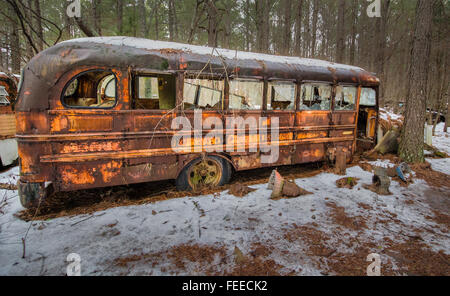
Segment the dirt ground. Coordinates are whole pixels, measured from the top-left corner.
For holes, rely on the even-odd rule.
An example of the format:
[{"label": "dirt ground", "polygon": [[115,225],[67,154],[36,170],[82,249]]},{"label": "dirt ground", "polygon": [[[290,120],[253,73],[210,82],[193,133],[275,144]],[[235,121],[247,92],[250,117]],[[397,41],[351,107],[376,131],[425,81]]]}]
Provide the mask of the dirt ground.
[{"label": "dirt ground", "polygon": [[[242,250],[236,246],[231,252],[229,245],[219,242],[212,244],[202,244],[194,240],[153,252],[140,252],[118,256],[110,262],[107,269],[121,275],[136,274],[154,275],[154,270],[158,270],[158,274],[180,275],[187,274],[212,275],[295,275],[306,273],[301,266],[296,267],[281,263],[299,260],[306,261],[323,275],[366,275],[367,254],[377,253],[383,256],[383,275],[450,275],[450,258],[448,251],[438,250],[430,245],[428,237],[449,241],[450,186],[449,175],[432,170],[429,164],[414,165],[415,179],[423,179],[429,186],[424,195],[424,201],[433,211],[424,218],[434,223],[432,227],[428,226],[420,227],[406,223],[388,209],[374,209],[375,205],[362,202],[358,203],[358,215],[348,213],[346,207],[325,198],[325,204],[330,225],[326,231],[320,227],[319,215],[311,208],[312,221],[304,224],[284,223],[276,236],[254,241],[246,248]],[[231,184],[222,188],[193,193],[176,192],[173,182],[161,182],[92,190],[73,193],[60,193],[47,200],[38,210],[23,210],[15,215],[21,219],[43,221],[60,217],[87,215],[113,208],[135,205],[156,204],[163,201],[208,194],[219,198],[220,193],[237,187],[239,192],[234,195],[241,197],[255,190],[242,193],[241,187],[267,183],[272,169],[261,169],[253,171],[240,172],[235,175]],[[325,163],[283,167],[278,170],[287,179],[309,178],[331,170]],[[362,190],[352,188],[361,181],[356,176],[336,180],[337,187],[345,187],[349,190]],[[350,167],[358,166],[371,173],[374,167],[369,160],[356,157]],[[403,207],[414,206],[422,206],[415,196],[403,193]],[[114,237],[122,235],[114,223],[105,226],[107,230],[101,235]],[[383,236],[375,241],[367,232],[382,228]],[[387,155],[378,160],[387,160],[394,164],[400,163],[395,155]],[[302,248],[280,247],[280,241],[284,241],[288,244],[301,245]],[[259,223],[259,218],[248,216],[248,223]],[[150,270],[133,272],[137,267],[150,266]],[[207,212],[196,204],[201,218]],[[411,184],[403,184],[400,185],[406,188]],[[154,210],[153,215],[161,214]],[[278,216],[282,217],[283,213],[279,211]],[[376,210],[378,215],[372,216]]]}]

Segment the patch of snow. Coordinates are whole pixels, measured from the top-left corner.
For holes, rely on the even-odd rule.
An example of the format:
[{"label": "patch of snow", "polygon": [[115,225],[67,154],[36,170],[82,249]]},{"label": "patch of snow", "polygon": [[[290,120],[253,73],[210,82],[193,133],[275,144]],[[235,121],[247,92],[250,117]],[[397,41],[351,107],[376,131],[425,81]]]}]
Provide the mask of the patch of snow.
[{"label": "patch of snow", "polygon": [[433,170],[438,171],[445,174],[450,175],[450,158],[443,158],[445,159],[439,158],[435,159],[431,158],[427,158],[426,161],[430,163]]},{"label": "patch of snow", "polygon": [[391,120],[396,121],[404,119],[402,115],[399,115],[393,112],[393,110],[385,108],[380,108],[380,118],[387,121]]},{"label": "patch of snow", "polygon": [[[335,182],[342,177],[326,172],[313,177],[296,179],[296,184],[313,193],[293,199],[283,199],[276,201],[269,199],[271,192],[265,184],[251,186],[257,190],[242,198],[237,198],[225,192],[218,194],[167,200],[151,204],[113,208],[90,215],[81,215],[33,222],[27,241],[27,256],[22,260],[22,238],[30,224],[16,218],[14,214],[21,210],[16,191],[0,190],[0,196],[7,194],[8,200],[3,209],[5,214],[0,216],[0,275],[65,275],[67,254],[78,253],[81,257],[82,275],[115,275],[123,272],[114,263],[114,259],[137,254],[159,252],[181,244],[225,245],[231,257],[235,246],[246,252],[253,242],[273,242],[274,252],[270,256],[278,263],[291,270],[301,268],[299,275],[320,275],[320,271],[306,254],[307,242],[300,240],[291,243],[282,236],[294,223],[300,226],[316,222],[319,230],[331,235],[337,231],[335,225],[330,216],[330,208],[327,203],[332,202],[345,208],[345,212],[350,216],[364,215],[368,228],[361,231],[346,229],[342,236],[344,240],[347,236],[369,239],[380,244],[387,237],[394,241],[403,241],[398,232],[414,234],[413,228],[431,227],[438,233],[440,227],[425,218],[431,211],[424,198],[424,192],[428,187],[424,181],[418,180],[407,188],[399,186],[398,182],[392,182],[391,189],[393,196],[381,196],[363,188],[364,183],[371,184],[372,174],[356,166],[347,169],[347,176],[361,178],[354,189],[337,188]],[[424,232],[421,237],[437,251],[442,249],[446,254],[450,254],[450,239],[446,236],[436,236]],[[134,265],[129,274],[167,275],[160,267],[143,263]],[[383,227],[375,220],[387,213],[395,214],[404,227],[395,222]],[[16,167],[0,175],[1,180],[16,180],[18,171]],[[291,261],[280,255],[285,251],[296,255]],[[370,215],[359,207],[360,203],[371,206]],[[405,204],[405,199],[414,199],[414,205]],[[338,252],[349,252],[346,248]],[[186,273],[196,274],[194,270]]]},{"label": "patch of snow", "polygon": [[450,155],[450,133],[446,132],[443,131],[445,123],[442,122],[437,125],[435,130],[435,134],[433,137],[432,141],[432,145],[439,150],[446,153],[446,154]]},{"label": "patch of snow", "polygon": [[8,166],[12,164],[14,161],[18,159],[18,146],[17,141],[14,137],[10,139],[0,140],[0,156],[1,162],[4,166]]}]

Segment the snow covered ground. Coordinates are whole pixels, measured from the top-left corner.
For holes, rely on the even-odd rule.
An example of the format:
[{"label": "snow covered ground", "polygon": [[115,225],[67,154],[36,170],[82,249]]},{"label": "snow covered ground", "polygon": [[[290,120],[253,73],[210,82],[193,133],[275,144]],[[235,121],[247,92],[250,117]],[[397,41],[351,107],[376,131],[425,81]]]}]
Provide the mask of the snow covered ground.
[{"label": "snow covered ground", "polygon": [[[445,154],[450,155],[450,133],[446,133],[443,131],[444,123],[439,123],[436,127],[435,132],[435,136],[433,136],[432,145],[441,151],[447,153]],[[447,174],[450,169],[450,158],[440,159],[435,159],[427,158],[427,161],[431,163],[433,170],[439,171]]]},{"label": "snow covered ground", "polygon": [[399,115],[395,113],[390,109],[384,108],[380,108],[380,118],[387,121],[391,120],[394,121],[402,120],[403,116]]},{"label": "snow covered ground", "polygon": [[[240,253],[246,258],[252,258],[251,265],[270,270],[276,269],[277,274],[311,275],[332,274],[365,274],[367,265],[366,258],[369,253],[381,254],[382,274],[421,274],[421,268],[410,263],[417,261],[419,266],[429,264],[436,273],[449,275],[450,241],[448,224],[450,188],[431,188],[425,181],[416,178],[407,188],[393,181],[390,188],[392,195],[382,196],[364,188],[363,184],[371,184],[372,174],[358,166],[347,168],[347,176],[360,178],[354,189],[338,188],[335,181],[343,177],[328,173],[322,173],[313,177],[296,179],[297,185],[313,193],[292,199],[271,200],[267,184],[252,185],[257,190],[241,198],[230,195],[227,191],[203,196],[172,199],[143,205],[113,208],[87,215],[64,217],[43,221],[25,222],[13,215],[22,210],[15,190],[0,190],[0,275],[66,275],[67,256],[74,252],[81,256],[81,275],[193,275],[216,274],[246,274],[239,261]],[[15,183],[18,178],[18,167],[0,174],[0,183]],[[450,175],[448,159],[430,159],[434,168]],[[448,135],[438,133],[434,146],[449,153]],[[26,257],[22,258],[23,250],[22,239],[30,226],[26,242]],[[378,161],[371,164],[390,166],[389,161]]]}]

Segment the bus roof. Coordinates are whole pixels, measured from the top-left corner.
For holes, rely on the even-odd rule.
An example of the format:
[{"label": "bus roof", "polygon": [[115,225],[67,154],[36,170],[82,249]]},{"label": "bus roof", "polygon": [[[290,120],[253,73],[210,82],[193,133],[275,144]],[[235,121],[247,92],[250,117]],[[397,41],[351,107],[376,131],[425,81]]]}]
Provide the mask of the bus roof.
[{"label": "bus roof", "polygon": [[24,88],[39,88],[39,96],[27,96],[23,99],[22,89],[16,110],[48,109],[48,100],[51,89],[63,74],[77,66],[93,66],[128,69],[130,67],[139,71],[183,71],[233,77],[258,77],[270,79],[284,79],[300,81],[320,81],[334,83],[349,83],[373,86],[379,85],[379,79],[373,74],[358,67],[334,63],[321,60],[263,54],[169,42],[129,37],[95,37],[76,39],[65,41],[47,49],[36,56],[29,62],[24,71]]}]

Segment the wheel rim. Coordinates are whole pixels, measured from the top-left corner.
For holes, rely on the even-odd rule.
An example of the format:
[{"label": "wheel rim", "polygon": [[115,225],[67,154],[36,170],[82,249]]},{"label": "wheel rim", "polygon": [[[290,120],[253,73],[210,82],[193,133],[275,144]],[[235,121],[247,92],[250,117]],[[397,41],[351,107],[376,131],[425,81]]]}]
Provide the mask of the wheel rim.
[{"label": "wheel rim", "polygon": [[200,161],[194,164],[189,168],[188,175],[188,181],[190,186],[195,190],[197,190],[203,187],[213,186],[217,186],[219,184],[222,177],[222,173],[221,166],[218,161],[213,159],[208,158]]}]

